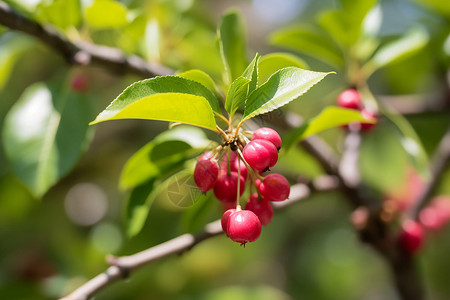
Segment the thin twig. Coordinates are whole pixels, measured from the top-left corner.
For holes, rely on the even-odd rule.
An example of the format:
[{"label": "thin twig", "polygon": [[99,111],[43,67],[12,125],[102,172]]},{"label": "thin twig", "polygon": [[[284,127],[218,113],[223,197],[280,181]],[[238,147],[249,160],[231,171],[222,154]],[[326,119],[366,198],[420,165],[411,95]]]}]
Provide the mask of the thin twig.
[{"label": "thin twig", "polygon": [[97,45],[82,41],[74,43],[70,41],[51,27],[42,25],[18,13],[11,6],[0,0],[0,24],[14,30],[20,31],[38,39],[58,53],[64,58],[66,62],[72,65],[97,65],[119,74],[134,74],[141,77],[146,78],[157,76],[173,74],[173,70],[156,63],[149,63],[142,59],[134,55],[126,56],[120,49]]},{"label": "thin twig", "polygon": [[[99,291],[119,280],[124,279],[131,275],[136,269],[168,256],[182,253],[192,248],[203,241],[223,233],[220,219],[206,225],[203,230],[195,234],[185,234],[163,243],[129,256],[115,257],[109,257],[107,261],[110,265],[106,271],[96,276],[60,300],[87,300]],[[322,177],[309,185],[303,184],[297,184],[292,186],[290,196],[286,203],[281,202],[273,207],[276,210],[281,210],[298,202],[305,199],[314,191],[327,192],[337,188],[338,182],[332,178],[326,178]]]}]

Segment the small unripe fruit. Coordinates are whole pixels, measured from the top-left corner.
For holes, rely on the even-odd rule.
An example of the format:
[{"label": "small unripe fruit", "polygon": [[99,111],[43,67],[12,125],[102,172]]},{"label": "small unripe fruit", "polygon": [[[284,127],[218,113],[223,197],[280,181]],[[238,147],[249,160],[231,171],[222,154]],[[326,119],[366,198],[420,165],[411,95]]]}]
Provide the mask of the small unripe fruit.
[{"label": "small unripe fruit", "polygon": [[230,239],[243,245],[244,245],[248,242],[252,242],[258,239],[260,235],[261,231],[261,224],[257,216],[252,212],[248,210],[239,210],[230,214],[228,220],[227,229],[227,233]]},{"label": "small unripe fruit", "polygon": [[[238,178],[238,174],[234,172],[231,172],[230,175],[222,175],[218,178],[214,187],[214,193],[217,199],[224,202],[231,202],[236,201],[237,196]],[[240,195],[242,195],[244,191],[245,187],[245,182],[244,178],[240,175]]]},{"label": "small unripe fruit", "polygon": [[400,242],[405,251],[411,254],[415,253],[419,250],[423,243],[424,239],[424,235],[425,233],[423,229],[420,224],[412,220],[408,220],[403,223],[402,228],[400,235]]},{"label": "small unripe fruit", "polygon": [[255,193],[250,196],[249,200],[246,205],[245,209],[251,211],[256,214],[260,221],[262,225],[266,225],[270,223],[272,221],[273,215],[274,214],[273,209],[270,203],[265,199],[258,199],[258,195],[259,194]]},{"label": "small unripe fruit", "polygon": [[70,82],[70,86],[72,90],[79,92],[85,92],[89,87],[89,82],[87,77],[85,74],[79,73],[80,74],[75,74],[72,78]]},{"label": "small unripe fruit", "polygon": [[266,176],[263,181],[259,186],[261,195],[264,199],[271,201],[282,201],[288,198],[290,191],[290,185],[286,178],[280,174],[273,173]]},{"label": "small unripe fruit", "polygon": [[199,189],[204,192],[208,191],[214,187],[216,183],[219,173],[219,168],[217,162],[213,160],[201,160],[196,163],[194,174],[194,180]]},{"label": "small unripe fruit", "polygon": [[229,218],[232,213],[236,212],[236,209],[232,208],[227,210],[226,210],[223,215],[221,219],[221,223],[222,229],[227,236],[228,234],[227,228],[228,224]]},{"label": "small unripe fruit", "polygon": [[264,127],[256,130],[254,132],[252,136],[252,140],[261,139],[266,140],[274,144],[278,151],[281,147],[281,138],[277,132],[270,128]]},{"label": "small unripe fruit", "polygon": [[249,165],[255,170],[262,171],[267,169],[275,165],[278,159],[278,152],[275,146],[270,142],[265,140],[259,139],[255,139],[246,145],[243,150],[243,154],[244,158]]},{"label": "small unripe fruit", "polygon": [[340,107],[358,110],[361,107],[362,103],[360,95],[358,91],[354,89],[348,89],[340,93],[337,99],[337,103]]}]

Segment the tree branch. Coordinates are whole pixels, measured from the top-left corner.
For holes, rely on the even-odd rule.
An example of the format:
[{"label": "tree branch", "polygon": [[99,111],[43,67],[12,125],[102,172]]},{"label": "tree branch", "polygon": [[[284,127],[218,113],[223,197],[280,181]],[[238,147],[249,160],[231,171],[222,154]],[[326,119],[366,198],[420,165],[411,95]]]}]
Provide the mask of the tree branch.
[{"label": "tree branch", "polygon": [[12,9],[13,8],[4,2],[0,0],[0,24],[5,26],[13,30],[21,31],[38,39],[63,57],[68,64],[75,65],[96,65],[104,68],[119,74],[133,74],[145,78],[163,75],[173,74],[173,70],[155,63],[149,63],[142,59],[136,56],[125,56],[122,51],[116,48],[101,46],[85,42],[72,43],[51,27],[42,25],[32,20],[27,18]]},{"label": "tree branch", "polygon": [[[87,300],[97,292],[102,289],[121,279],[125,279],[138,268],[150,264],[150,263],[174,254],[180,254],[192,248],[203,241],[223,233],[220,219],[206,225],[203,230],[195,234],[185,234],[163,243],[129,256],[115,257],[108,257],[107,262],[111,265],[106,271],[98,275],[87,282],[68,295],[59,300]],[[279,211],[300,201],[305,199],[313,192],[324,192],[336,189],[338,185],[338,181],[331,177],[321,177],[309,184],[297,184],[292,186],[289,200],[274,204],[274,210]]]},{"label": "tree branch", "polygon": [[441,175],[450,162],[450,127],[449,127],[440,142],[436,150],[432,160],[430,164],[430,168],[431,178],[429,182],[422,193],[420,197],[416,202],[414,207],[412,210],[411,216],[413,219],[417,219],[422,208],[424,208],[428,202],[437,185],[439,182]]}]

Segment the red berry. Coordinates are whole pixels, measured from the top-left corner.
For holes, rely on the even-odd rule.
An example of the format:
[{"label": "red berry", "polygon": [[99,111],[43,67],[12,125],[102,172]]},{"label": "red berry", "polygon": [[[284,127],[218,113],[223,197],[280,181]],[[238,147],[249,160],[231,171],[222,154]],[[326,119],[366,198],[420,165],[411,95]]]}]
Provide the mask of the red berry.
[{"label": "red berry", "polygon": [[246,145],[243,150],[243,154],[244,158],[249,165],[254,169],[260,171],[267,169],[275,165],[278,159],[278,152],[275,146],[270,142],[266,140],[259,139],[255,139]]},{"label": "red berry", "polygon": [[[240,174],[245,180],[247,177],[247,169],[244,162],[239,160],[236,156],[237,155],[234,155],[234,159],[231,155],[232,158],[230,162],[230,171],[238,173],[238,163],[240,166]],[[225,158],[221,163],[220,174],[223,175],[227,174],[228,170],[228,160]]]},{"label": "red berry", "polygon": [[217,162],[213,160],[201,160],[196,163],[194,174],[194,181],[201,191],[205,192],[211,189],[215,186],[219,173],[219,168]]},{"label": "red berry", "polygon": [[258,195],[259,194],[255,193],[250,196],[249,200],[246,205],[245,209],[251,211],[257,215],[262,225],[266,225],[270,223],[273,217],[273,209],[271,205],[268,200],[262,199],[258,199]]},{"label": "red berry", "polygon": [[358,91],[354,89],[348,89],[340,93],[337,99],[337,103],[340,107],[358,110],[361,106],[362,104],[360,95]]},{"label": "red berry", "polygon": [[264,128],[260,128],[255,131],[254,132],[252,136],[252,140],[261,139],[266,140],[274,144],[278,151],[281,147],[281,138],[277,132],[271,128],[263,127]]},{"label": "red berry", "polygon": [[263,181],[260,185],[261,196],[266,199],[270,201],[282,201],[288,198],[290,191],[290,185],[286,178],[278,173],[273,173],[266,176]]},{"label": "red berry", "polygon": [[[363,116],[365,118],[369,120],[375,119],[377,118],[376,114],[365,109],[363,109],[362,108],[361,113]],[[374,127],[376,123],[366,123],[362,122],[364,123],[360,123],[361,129],[363,131],[367,131],[373,128]]]},{"label": "red berry", "polygon": [[400,241],[405,251],[412,254],[417,252],[423,244],[424,236],[424,231],[420,224],[412,220],[408,220],[403,223],[402,230],[400,234]]},{"label": "red berry", "polygon": [[[232,202],[236,201],[237,195],[237,186],[238,174],[234,172],[231,172],[230,175],[222,175],[218,178],[214,187],[214,193],[217,199],[221,201],[228,202]],[[242,195],[244,191],[245,185],[245,180],[241,175],[240,180],[240,195]]]},{"label": "red berry", "polygon": [[248,242],[252,242],[258,239],[260,235],[261,231],[261,224],[257,216],[252,212],[248,210],[239,210],[229,215],[227,227],[227,232],[230,239],[243,245],[244,245]]},{"label": "red berry", "polygon": [[84,74],[77,74],[73,76],[70,82],[71,89],[78,92],[82,92],[86,91],[89,87],[89,84],[87,76]]},{"label": "red berry", "polygon": [[199,157],[198,161],[205,160],[209,160],[213,157],[213,153],[212,151],[208,151],[206,152],[205,152]]},{"label": "red berry", "polygon": [[229,218],[232,213],[236,212],[236,209],[233,208],[231,209],[226,210],[221,219],[221,225],[224,232],[224,233],[228,235],[227,227],[228,225]]}]

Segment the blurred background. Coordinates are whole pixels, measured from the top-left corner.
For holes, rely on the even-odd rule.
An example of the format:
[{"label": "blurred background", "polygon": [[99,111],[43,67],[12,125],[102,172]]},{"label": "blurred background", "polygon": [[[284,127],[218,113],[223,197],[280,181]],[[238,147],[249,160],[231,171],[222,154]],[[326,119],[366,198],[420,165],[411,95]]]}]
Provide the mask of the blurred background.
[{"label": "blurred background", "polygon": [[[167,122],[127,120],[108,122],[88,127],[88,123],[126,87],[140,78],[132,75],[120,76],[102,68],[70,66],[56,53],[35,39],[0,26],[0,127],[2,134],[0,153],[0,299],[54,299],[64,295],[107,268],[104,256],[132,254],[187,232],[196,232],[205,224],[222,216],[216,200],[180,207],[159,198],[155,200],[143,230],[132,238],[127,237],[124,227],[125,205],[130,192],[119,188],[120,175],[127,160],[139,149],[168,127]],[[181,256],[173,256],[140,269],[127,280],[116,283],[100,292],[95,299],[364,299],[398,299],[388,268],[375,251],[358,240],[349,218],[351,210],[339,193],[329,192],[311,197],[276,214],[272,223],[264,228],[260,239],[244,248],[222,236],[207,240]],[[299,25],[313,26],[325,11],[342,8],[341,2],[334,0],[299,0],[209,1],[205,0],[111,1],[116,4],[102,7],[102,1],[16,0],[7,2],[23,15],[52,26],[73,41],[86,40],[98,44],[120,48],[127,54],[134,54],[176,70],[201,69],[220,81],[222,68],[216,48],[216,28],[221,15],[232,7],[238,7],[244,16],[251,58],[255,52],[262,54],[291,50],[313,70],[338,72],[286,107],[256,120],[259,125],[269,126],[286,117],[288,111],[306,119],[316,116],[326,105],[333,105],[338,94],[349,85],[347,73],[310,55],[283,46],[276,37],[283,29]],[[388,42],[417,27],[426,35],[424,44],[404,57],[374,72],[368,79],[371,91],[382,101],[405,112],[405,116],[417,133],[428,155],[432,154],[450,122],[449,106],[450,2],[441,0],[381,0],[370,11],[375,17],[366,22],[378,41]],[[12,157],[7,144],[11,131],[7,115],[19,108],[30,86],[45,81],[57,94],[65,92],[82,104],[83,111],[72,110],[70,116],[81,125],[67,135],[67,163],[60,179],[53,182],[47,191],[27,184],[31,171],[17,167],[21,160],[33,159],[33,153],[20,153]],[[370,134],[363,137],[360,162],[363,179],[381,196],[401,193],[407,202],[411,194],[400,192],[407,184],[411,164],[391,125],[381,122]],[[425,284],[428,299],[450,299],[450,230],[447,226],[429,237],[417,257],[417,263]],[[316,178],[324,171],[302,148],[296,148],[281,156],[275,171],[286,174],[291,181]],[[337,152],[341,153],[345,132],[338,127],[320,134]],[[446,171],[435,194],[450,195],[450,172]],[[20,130],[27,132],[33,128],[25,122]],[[30,114],[27,118],[36,119],[38,115]]]}]

